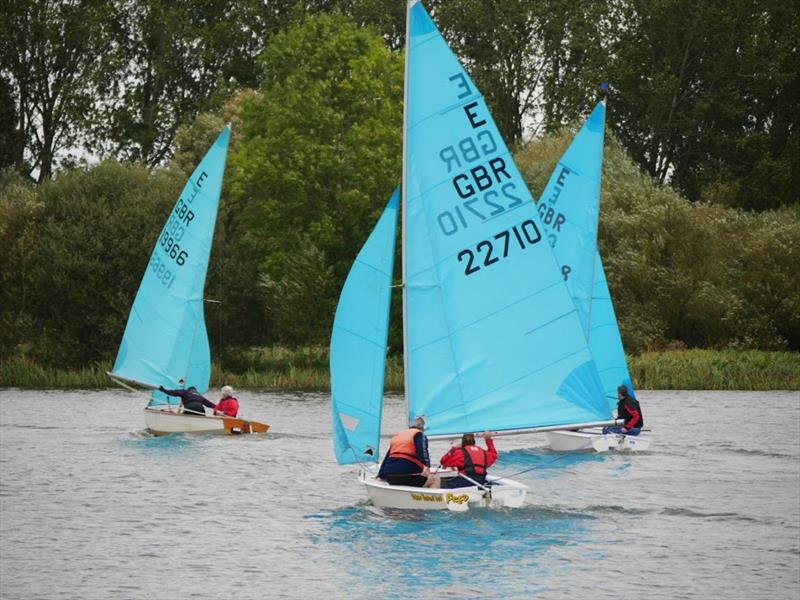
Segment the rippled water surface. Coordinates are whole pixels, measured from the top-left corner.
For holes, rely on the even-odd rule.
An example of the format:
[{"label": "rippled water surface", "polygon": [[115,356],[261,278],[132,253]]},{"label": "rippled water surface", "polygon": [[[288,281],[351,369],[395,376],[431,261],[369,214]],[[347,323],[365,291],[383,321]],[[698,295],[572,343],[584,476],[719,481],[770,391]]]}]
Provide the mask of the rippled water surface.
[{"label": "rippled water surface", "polygon": [[[545,451],[543,436],[498,438],[501,459],[492,472],[505,475],[527,470],[517,478],[532,487],[526,508],[473,511],[466,514],[380,510],[369,505],[351,467],[338,467],[332,453],[328,396],[241,392],[242,416],[271,423],[270,434],[261,437],[171,436],[157,439],[143,432],[142,398],[123,391],[75,392],[0,390],[0,598],[244,598],[648,598],[795,599],[800,592],[800,393],[642,392],[640,396],[653,445],[646,455],[558,455]],[[388,398],[383,430],[390,433],[402,427],[404,408],[401,398]],[[447,442],[431,444],[434,459],[447,451]]]}]

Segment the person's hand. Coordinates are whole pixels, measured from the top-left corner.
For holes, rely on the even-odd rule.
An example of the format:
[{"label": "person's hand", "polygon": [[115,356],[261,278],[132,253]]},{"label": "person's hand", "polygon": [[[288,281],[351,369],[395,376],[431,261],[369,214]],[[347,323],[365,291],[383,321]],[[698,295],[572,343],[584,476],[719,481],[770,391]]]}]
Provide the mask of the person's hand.
[{"label": "person's hand", "polygon": [[624,427],[622,428],[621,429],[621,433],[627,433],[628,431],[628,429]]},{"label": "person's hand", "polygon": [[423,466],[422,474],[423,476],[428,477],[430,473],[430,471],[429,467],[425,466],[424,468]]},{"label": "person's hand", "polygon": [[159,385],[158,390],[161,392],[165,392],[165,388],[161,385]]},{"label": "person's hand", "polygon": [[492,434],[489,432],[484,432],[483,434],[483,438],[488,441],[492,439]]}]

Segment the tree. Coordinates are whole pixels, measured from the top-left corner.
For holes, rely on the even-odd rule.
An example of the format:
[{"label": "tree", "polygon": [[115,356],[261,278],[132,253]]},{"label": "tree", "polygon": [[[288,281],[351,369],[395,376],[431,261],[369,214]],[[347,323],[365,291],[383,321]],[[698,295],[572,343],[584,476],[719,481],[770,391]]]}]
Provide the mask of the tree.
[{"label": "tree", "polygon": [[[399,55],[391,53],[373,30],[362,28],[341,14],[320,14],[275,37],[263,56],[264,76],[260,95],[247,101],[242,111],[242,136],[229,161],[230,207],[235,220],[230,234],[241,244],[241,254],[254,260],[275,328],[273,339],[295,343],[326,342],[337,294],[355,255],[374,224],[401,173],[402,85],[403,64]],[[301,297],[313,303],[299,306],[291,299]]]},{"label": "tree", "polygon": [[219,108],[232,91],[241,86],[257,86],[261,75],[256,59],[271,36],[300,14],[300,3],[295,0],[274,0],[266,3],[260,0],[115,0],[121,19],[113,55],[117,76],[113,86],[108,90],[102,110],[94,125],[94,142],[98,152],[107,156],[140,161],[151,167],[165,162],[172,154],[175,134],[179,126],[188,123],[202,111]]},{"label": "tree", "polygon": [[0,75],[11,84],[17,122],[15,129],[19,138],[12,139],[15,166],[24,174],[40,182],[48,179],[59,164],[72,164],[80,158],[69,151],[77,148],[103,84],[109,73],[109,66],[105,59],[111,45],[111,32],[114,24],[111,0],[15,0],[0,13]]}]

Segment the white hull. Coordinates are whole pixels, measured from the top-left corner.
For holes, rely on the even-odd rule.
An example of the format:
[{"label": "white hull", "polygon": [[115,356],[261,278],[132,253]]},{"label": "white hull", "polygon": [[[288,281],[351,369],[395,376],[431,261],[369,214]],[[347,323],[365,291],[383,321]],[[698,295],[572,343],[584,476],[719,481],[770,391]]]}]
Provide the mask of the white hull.
[{"label": "white hull", "polygon": [[558,431],[546,433],[550,449],[559,452],[591,451],[598,452],[604,452],[609,450],[620,451],[646,451],[650,445],[650,440],[641,436],[632,436],[620,434],[606,434],[583,431]]},{"label": "white hull", "polygon": [[247,421],[242,419],[217,416],[207,416],[173,412],[164,409],[144,408],[146,428],[156,435],[166,435],[174,433],[235,434],[258,432],[266,432],[269,426],[255,422]]},{"label": "white hull", "polygon": [[[529,488],[519,482],[489,475],[487,480],[494,484],[485,491],[477,486],[451,489],[435,488],[425,488],[406,486],[390,485],[376,476],[377,467],[366,468],[359,471],[359,479],[366,487],[370,499],[376,507],[422,510],[447,510],[462,512],[472,507],[500,507],[517,508],[523,506]],[[447,471],[447,475],[454,475],[453,471]]]}]

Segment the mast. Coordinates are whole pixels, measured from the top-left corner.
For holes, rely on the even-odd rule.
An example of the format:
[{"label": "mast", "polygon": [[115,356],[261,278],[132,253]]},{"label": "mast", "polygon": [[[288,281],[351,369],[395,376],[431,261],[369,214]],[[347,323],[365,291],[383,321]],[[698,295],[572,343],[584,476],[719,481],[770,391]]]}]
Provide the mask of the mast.
[{"label": "mast", "polygon": [[406,288],[407,272],[406,227],[407,223],[406,196],[407,184],[407,129],[408,107],[408,80],[410,45],[410,21],[411,7],[419,0],[408,0],[406,14],[406,32],[404,66],[404,89],[402,157],[401,206],[401,236],[402,292],[403,346],[404,392],[407,410],[409,405],[408,341],[407,308],[407,292]]}]

